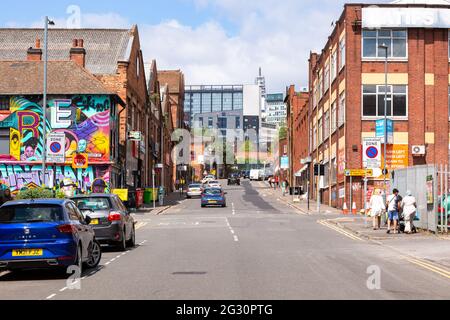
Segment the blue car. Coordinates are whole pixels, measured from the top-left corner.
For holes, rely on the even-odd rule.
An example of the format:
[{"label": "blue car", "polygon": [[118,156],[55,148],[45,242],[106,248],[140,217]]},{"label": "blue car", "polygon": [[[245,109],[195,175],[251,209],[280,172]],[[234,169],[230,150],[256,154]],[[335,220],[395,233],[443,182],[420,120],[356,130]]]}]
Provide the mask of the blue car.
[{"label": "blue car", "polygon": [[216,188],[207,188],[203,190],[201,197],[201,207],[203,208],[209,206],[217,206],[226,207],[226,201],[225,194],[226,194],[222,189]]},{"label": "blue car", "polygon": [[11,201],[0,207],[0,269],[13,270],[52,268],[63,270],[72,265],[77,266],[82,273],[83,266],[94,268],[98,265],[101,259],[101,246],[96,240],[94,231],[89,224],[92,218],[83,216],[73,201],[60,199],[36,200]]}]

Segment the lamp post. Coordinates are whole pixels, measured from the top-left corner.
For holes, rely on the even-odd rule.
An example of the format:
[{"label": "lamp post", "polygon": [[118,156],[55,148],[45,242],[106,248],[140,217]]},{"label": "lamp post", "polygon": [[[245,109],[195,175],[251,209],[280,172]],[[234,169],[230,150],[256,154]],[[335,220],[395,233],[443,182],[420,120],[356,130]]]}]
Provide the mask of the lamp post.
[{"label": "lamp post", "polygon": [[46,125],[47,95],[47,82],[48,74],[47,76],[48,58],[48,25],[55,25],[54,21],[49,20],[48,16],[46,16],[44,26],[44,70],[43,93],[43,103],[42,107],[43,117],[43,142],[42,165],[42,183],[45,188],[46,160],[46,148],[47,140]]},{"label": "lamp post", "polygon": [[387,199],[387,182],[386,178],[387,172],[386,173],[387,165],[387,142],[388,144],[387,137],[387,101],[388,97],[387,97],[388,75],[388,53],[389,47],[384,43],[380,45],[379,44],[379,49],[381,49],[385,50],[385,84],[384,111],[384,167],[383,165],[384,187],[385,191],[383,196],[386,203]]}]

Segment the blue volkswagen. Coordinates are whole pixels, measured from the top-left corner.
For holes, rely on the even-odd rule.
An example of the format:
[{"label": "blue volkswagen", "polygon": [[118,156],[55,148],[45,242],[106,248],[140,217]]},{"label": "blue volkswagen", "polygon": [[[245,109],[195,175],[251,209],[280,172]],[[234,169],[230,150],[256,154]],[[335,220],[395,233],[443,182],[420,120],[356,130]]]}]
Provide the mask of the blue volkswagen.
[{"label": "blue volkswagen", "polygon": [[219,188],[207,188],[203,190],[201,197],[201,207],[204,208],[208,206],[217,206],[226,207],[226,192]]},{"label": "blue volkswagen", "polygon": [[101,259],[101,245],[96,241],[93,229],[90,225],[90,216],[85,219],[73,201],[61,199],[40,199],[38,200],[24,200],[7,202],[0,209],[0,269],[13,270],[56,268],[62,270],[73,265],[78,266],[81,272],[83,266],[94,268],[98,265]]}]

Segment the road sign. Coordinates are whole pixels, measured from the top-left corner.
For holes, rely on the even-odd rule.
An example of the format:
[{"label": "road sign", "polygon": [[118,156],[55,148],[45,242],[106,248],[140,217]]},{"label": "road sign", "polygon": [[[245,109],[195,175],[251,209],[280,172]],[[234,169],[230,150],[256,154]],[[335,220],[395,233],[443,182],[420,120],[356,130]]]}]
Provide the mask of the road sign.
[{"label": "road sign", "polygon": [[289,157],[287,156],[282,156],[280,160],[280,168],[283,169],[289,169]]},{"label": "road sign", "polygon": [[[385,119],[381,119],[376,121],[376,137],[378,138],[382,138],[382,142],[384,143],[385,128]],[[393,144],[394,123],[391,119],[387,119],[387,123],[386,121],[387,127],[387,143],[389,144]]]},{"label": "road sign", "polygon": [[63,164],[65,163],[65,152],[66,138],[64,133],[50,133],[47,137],[46,159],[48,163]]},{"label": "road sign", "polygon": [[75,169],[84,169],[88,168],[88,156],[87,154],[83,154],[79,153],[81,154],[77,154],[73,157],[72,168]]},{"label": "road sign", "polygon": [[363,141],[363,168],[373,169],[380,168],[382,160],[381,138],[365,138]]},{"label": "road sign", "polygon": [[350,177],[358,177],[373,176],[373,170],[371,169],[346,169],[345,172],[345,176]]}]

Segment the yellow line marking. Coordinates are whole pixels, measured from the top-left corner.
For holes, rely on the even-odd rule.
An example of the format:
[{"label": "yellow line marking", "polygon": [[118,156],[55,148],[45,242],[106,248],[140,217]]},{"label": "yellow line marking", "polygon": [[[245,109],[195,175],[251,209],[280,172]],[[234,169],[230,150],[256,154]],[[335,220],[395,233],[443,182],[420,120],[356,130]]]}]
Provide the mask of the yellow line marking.
[{"label": "yellow line marking", "polygon": [[421,260],[416,259],[408,257],[404,257],[406,260],[421,267],[438,274],[446,278],[450,279],[450,271],[448,271],[428,262]]},{"label": "yellow line marking", "polygon": [[319,220],[318,223],[339,233],[353,240],[361,241],[365,241],[364,240],[342,229],[327,222],[328,221]]}]

